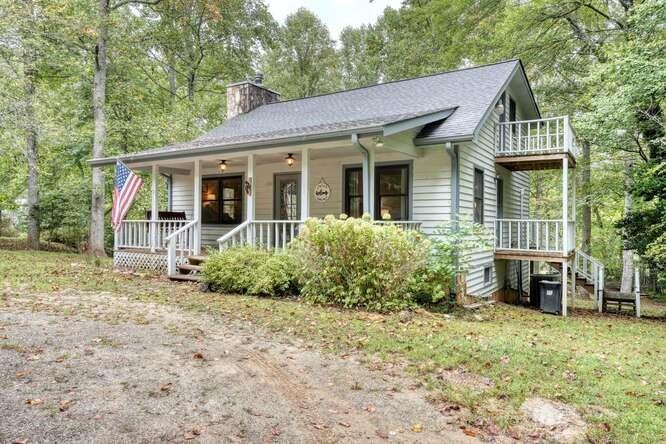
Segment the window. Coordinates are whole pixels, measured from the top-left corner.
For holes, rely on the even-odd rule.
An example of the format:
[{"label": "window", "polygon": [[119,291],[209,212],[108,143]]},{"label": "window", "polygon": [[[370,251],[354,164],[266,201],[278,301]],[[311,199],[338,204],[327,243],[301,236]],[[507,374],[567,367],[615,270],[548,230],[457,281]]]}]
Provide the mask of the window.
[{"label": "window", "polygon": [[503,219],[503,207],[504,197],[503,180],[500,178],[496,178],[496,194],[497,198],[496,207],[496,219]]},{"label": "window", "polygon": [[207,224],[239,224],[242,220],[242,176],[223,177],[202,179],[202,223]]},{"label": "window", "polygon": [[392,220],[405,220],[409,219],[408,206],[409,169],[408,165],[392,165],[390,166],[382,166],[376,168],[376,191],[375,218],[378,219],[390,218]]},{"label": "window", "polygon": [[473,201],[473,215],[475,223],[483,223],[484,219],[484,172],[476,167],[474,170]]},{"label": "window", "polygon": [[347,168],[345,171],[345,190],[344,213],[351,217],[357,218],[362,216],[363,212],[363,177],[362,168]]},{"label": "window", "polygon": [[[509,104],[509,121],[514,122],[516,121],[516,103],[513,99],[509,97],[508,106]],[[517,125],[511,125],[513,135],[515,136],[517,132]]]},{"label": "window", "polygon": [[491,281],[491,268],[490,266],[486,266],[484,269],[484,284],[490,283]]}]

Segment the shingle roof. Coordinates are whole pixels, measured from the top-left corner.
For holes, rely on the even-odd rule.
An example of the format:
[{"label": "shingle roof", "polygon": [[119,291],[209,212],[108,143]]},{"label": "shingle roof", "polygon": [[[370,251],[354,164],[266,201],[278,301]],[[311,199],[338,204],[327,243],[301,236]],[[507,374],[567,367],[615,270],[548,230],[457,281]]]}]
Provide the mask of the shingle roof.
[{"label": "shingle roof", "polygon": [[380,127],[392,123],[449,109],[455,109],[452,115],[436,124],[427,127],[428,132],[439,138],[459,139],[471,137],[487,111],[520,62],[516,60],[380,84],[311,97],[279,102],[261,106],[248,113],[230,119],[191,142],[171,145],[139,154],[153,154],[207,147],[221,147],[243,143],[264,142],[284,138],[301,137]]}]

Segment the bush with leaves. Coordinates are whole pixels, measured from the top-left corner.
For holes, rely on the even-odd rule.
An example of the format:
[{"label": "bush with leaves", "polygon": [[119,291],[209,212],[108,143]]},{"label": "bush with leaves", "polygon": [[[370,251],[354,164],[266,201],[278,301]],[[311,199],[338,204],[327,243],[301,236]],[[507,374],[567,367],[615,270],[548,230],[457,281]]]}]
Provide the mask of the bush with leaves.
[{"label": "bush with leaves", "polygon": [[297,293],[296,276],[297,264],[292,255],[287,252],[275,253],[255,248],[243,247],[239,248],[232,248],[212,254],[204,265],[202,275],[203,281],[217,292],[269,296],[282,296]]},{"label": "bush with leaves", "polygon": [[392,224],[377,225],[366,214],[362,219],[342,217],[327,216],[323,219],[311,219],[307,220],[292,248],[300,264],[299,281],[303,298],[311,302],[382,311],[401,309],[414,305],[414,300],[409,288],[412,276],[425,266],[429,243],[421,234],[414,231],[405,231]]},{"label": "bush with leaves", "polygon": [[440,225],[430,239],[430,247],[424,267],[418,270],[410,279],[409,290],[420,303],[437,303],[447,300],[453,287],[455,276],[460,273],[468,272],[468,260],[470,252],[477,250],[486,250],[491,248],[490,241],[490,234],[485,226],[462,219],[456,228],[451,221]]}]

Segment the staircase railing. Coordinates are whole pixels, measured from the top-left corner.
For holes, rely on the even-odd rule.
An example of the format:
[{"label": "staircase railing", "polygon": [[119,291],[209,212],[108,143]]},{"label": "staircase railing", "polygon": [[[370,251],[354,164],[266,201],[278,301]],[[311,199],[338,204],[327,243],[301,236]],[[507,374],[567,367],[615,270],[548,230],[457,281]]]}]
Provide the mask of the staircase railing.
[{"label": "staircase railing", "polygon": [[168,236],[165,240],[167,244],[167,271],[169,276],[176,275],[177,259],[180,254],[181,260],[190,255],[196,254],[197,234],[199,224],[199,220],[193,220]]},{"label": "staircase railing", "polygon": [[602,311],[604,284],[604,265],[598,260],[580,250],[576,250],[575,255],[576,273],[594,286],[594,293],[598,311]]}]

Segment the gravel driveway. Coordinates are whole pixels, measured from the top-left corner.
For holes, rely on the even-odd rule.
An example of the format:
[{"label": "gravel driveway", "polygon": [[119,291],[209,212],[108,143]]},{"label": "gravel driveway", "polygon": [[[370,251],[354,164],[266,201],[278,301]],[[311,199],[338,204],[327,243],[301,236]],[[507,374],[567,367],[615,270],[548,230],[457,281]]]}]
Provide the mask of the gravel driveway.
[{"label": "gravel driveway", "polygon": [[166,305],[139,303],[105,293],[66,291],[32,294],[5,290],[0,300],[0,442],[131,442],[180,441],[195,442],[384,442],[468,442],[473,440],[453,424],[455,418],[425,400],[425,393],[396,370],[368,370],[352,358],[322,355],[301,344],[288,344],[238,322],[185,311]]}]

